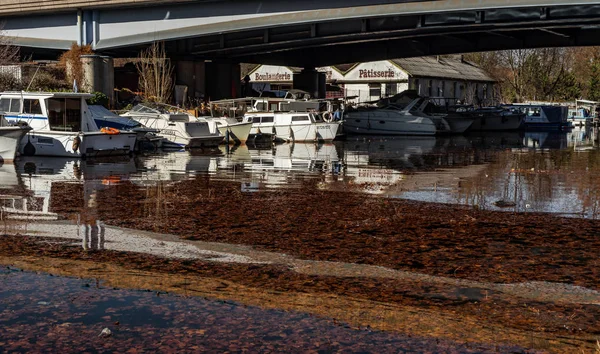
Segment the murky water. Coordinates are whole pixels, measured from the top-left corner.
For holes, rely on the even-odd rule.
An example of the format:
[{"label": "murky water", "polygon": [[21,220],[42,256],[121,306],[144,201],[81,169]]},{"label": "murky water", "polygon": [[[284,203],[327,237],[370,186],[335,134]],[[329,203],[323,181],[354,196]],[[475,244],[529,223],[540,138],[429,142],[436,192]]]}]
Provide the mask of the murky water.
[{"label": "murky water", "polygon": [[[330,319],[314,317],[303,313],[244,306],[237,303],[171,295],[163,293],[111,289],[96,280],[67,278],[24,272],[14,269],[2,269],[0,275],[0,352],[22,353],[29,352],[138,352],[142,351],[163,352],[273,352],[300,353],[310,352],[329,353],[399,353],[446,352],[450,350],[454,353],[485,353],[502,352],[525,353],[524,349],[514,346],[471,344],[466,345],[444,340],[408,336],[362,328],[353,328],[343,323],[337,323]],[[105,328],[110,330],[110,336],[101,334]]]},{"label": "murky water", "polygon": [[483,209],[528,212],[549,212],[576,217],[597,218],[600,204],[599,180],[600,168],[600,152],[594,143],[595,136],[592,130],[579,129],[566,133],[530,132],[511,132],[449,137],[354,137],[332,144],[284,144],[260,147],[252,146],[224,147],[210,151],[151,153],[133,158],[90,161],[82,161],[57,158],[22,158],[13,165],[0,166],[0,188],[14,190],[18,185],[27,197],[24,201],[4,196],[4,206],[47,212],[52,184],[58,182],[85,183],[88,194],[126,180],[141,186],[153,186],[159,181],[168,182],[193,178],[201,174],[212,180],[234,181],[240,183],[241,192],[283,188],[297,188],[305,180],[316,180],[322,189],[333,190],[353,189],[365,193],[425,201],[471,205]]}]

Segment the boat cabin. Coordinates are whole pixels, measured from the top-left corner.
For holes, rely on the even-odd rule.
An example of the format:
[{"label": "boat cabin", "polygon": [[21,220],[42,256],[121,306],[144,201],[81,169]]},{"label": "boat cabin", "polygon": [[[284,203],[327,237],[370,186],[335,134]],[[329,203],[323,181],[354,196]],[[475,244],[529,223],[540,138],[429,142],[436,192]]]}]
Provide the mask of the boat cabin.
[{"label": "boat cabin", "polygon": [[11,123],[15,123],[19,121],[23,121],[27,123],[35,130],[73,132],[84,131],[82,132],[98,131],[98,128],[93,119],[88,109],[85,99],[93,97],[91,94],[77,93],[37,93],[5,92],[0,94],[0,114]]}]

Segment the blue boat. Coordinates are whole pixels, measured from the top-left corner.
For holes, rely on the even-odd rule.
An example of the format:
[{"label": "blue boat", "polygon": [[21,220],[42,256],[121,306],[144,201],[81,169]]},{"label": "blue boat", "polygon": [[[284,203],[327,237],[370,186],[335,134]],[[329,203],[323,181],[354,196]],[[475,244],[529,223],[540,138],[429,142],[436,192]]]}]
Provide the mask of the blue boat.
[{"label": "blue boat", "polygon": [[144,127],[142,124],[130,118],[120,116],[100,105],[89,105],[88,107],[96,124],[100,128],[111,128],[126,131],[132,131],[137,133],[136,151],[145,150],[153,150],[163,146],[165,139],[157,135],[158,130]]},{"label": "blue boat", "polygon": [[572,128],[572,123],[568,121],[568,107],[564,106],[556,105],[530,104],[513,104],[505,107],[512,109],[517,109],[526,114],[523,123],[523,128],[526,130],[548,130],[550,131],[567,130]]}]

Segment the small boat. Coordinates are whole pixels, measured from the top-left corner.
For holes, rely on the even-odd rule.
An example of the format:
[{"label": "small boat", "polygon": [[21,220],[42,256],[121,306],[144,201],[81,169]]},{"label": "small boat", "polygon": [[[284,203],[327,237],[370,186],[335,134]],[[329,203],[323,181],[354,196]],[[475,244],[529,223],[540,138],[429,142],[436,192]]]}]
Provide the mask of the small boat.
[{"label": "small boat", "polygon": [[27,125],[15,125],[17,126],[10,125],[4,117],[0,116],[0,164],[13,161],[15,159],[21,139],[29,132],[32,128]]},{"label": "small boat", "polygon": [[130,118],[120,116],[100,105],[89,105],[88,107],[97,126],[101,128],[112,128],[125,131],[135,132],[137,135],[135,151],[138,152],[144,150],[154,150],[161,147],[165,139],[157,134],[159,130],[144,127],[138,122]]},{"label": "small boat", "polygon": [[247,141],[251,131],[252,127],[252,122],[247,122],[239,121],[235,118],[225,117],[199,117],[198,120],[201,121],[204,119],[209,122],[214,122],[216,125],[220,133],[224,136],[227,143],[243,144]]},{"label": "small boat", "polygon": [[286,112],[284,113],[274,113],[274,120],[275,139],[286,141],[303,142],[332,141],[336,137],[340,122],[326,122],[319,114],[302,112]]},{"label": "small boat", "polygon": [[247,123],[251,123],[251,127],[249,135],[252,139],[257,140],[271,140],[275,136],[275,132],[274,121],[275,113],[271,112],[247,112],[243,118],[243,122]]},{"label": "small boat", "polygon": [[564,106],[556,105],[521,104],[520,104],[505,106],[510,109],[520,111],[525,115],[523,123],[524,128],[530,130],[563,130],[572,128],[572,123],[567,120],[568,116],[568,107]]},{"label": "small boat", "polygon": [[355,110],[347,110],[344,115],[343,129],[346,134],[397,135],[435,135],[437,130],[436,124],[432,119],[421,112],[415,112],[422,103],[422,98],[416,98],[409,103],[404,109],[398,109],[397,107],[377,108],[359,108]]},{"label": "small boat", "polygon": [[[155,129],[171,143],[170,145],[175,148],[192,148],[215,147],[219,145],[225,138],[218,130],[215,124],[204,120],[200,122],[194,117],[185,112],[178,111],[174,108],[164,105],[155,105],[154,107],[144,104],[137,104],[133,109],[126,113],[121,115],[121,117],[128,117],[140,123],[147,128]],[[163,148],[170,147],[163,144]]]},{"label": "small boat", "polygon": [[469,131],[500,131],[517,130],[521,128],[525,116],[526,115],[518,110],[503,108],[505,107],[484,107],[486,108],[473,109],[471,110],[467,109],[463,112],[457,111],[458,113],[474,118],[474,120],[469,129]]},{"label": "small boat", "polygon": [[136,141],[136,133],[128,132],[122,132],[113,128],[100,130],[94,121],[85,100],[94,96],[86,93],[42,92],[37,93],[25,92],[5,92],[0,94],[0,111],[11,124],[21,124],[25,123],[32,128],[21,140],[19,148],[20,155],[33,156],[88,157],[132,154]]}]

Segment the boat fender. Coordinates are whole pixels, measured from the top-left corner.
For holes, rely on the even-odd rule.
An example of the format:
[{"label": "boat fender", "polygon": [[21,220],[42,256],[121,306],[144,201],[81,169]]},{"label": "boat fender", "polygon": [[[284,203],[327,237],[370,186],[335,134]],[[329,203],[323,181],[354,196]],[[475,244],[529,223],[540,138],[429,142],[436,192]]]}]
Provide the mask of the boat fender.
[{"label": "boat fender", "polygon": [[76,136],[73,140],[72,146],[73,152],[77,152],[79,149],[81,142],[81,138],[78,136]]},{"label": "boat fender", "polygon": [[118,129],[110,127],[105,127],[100,129],[101,132],[109,135],[115,135],[120,134],[120,131]]},{"label": "boat fender", "polygon": [[326,122],[331,122],[332,120],[332,116],[330,112],[327,112],[323,113],[323,120]]}]

